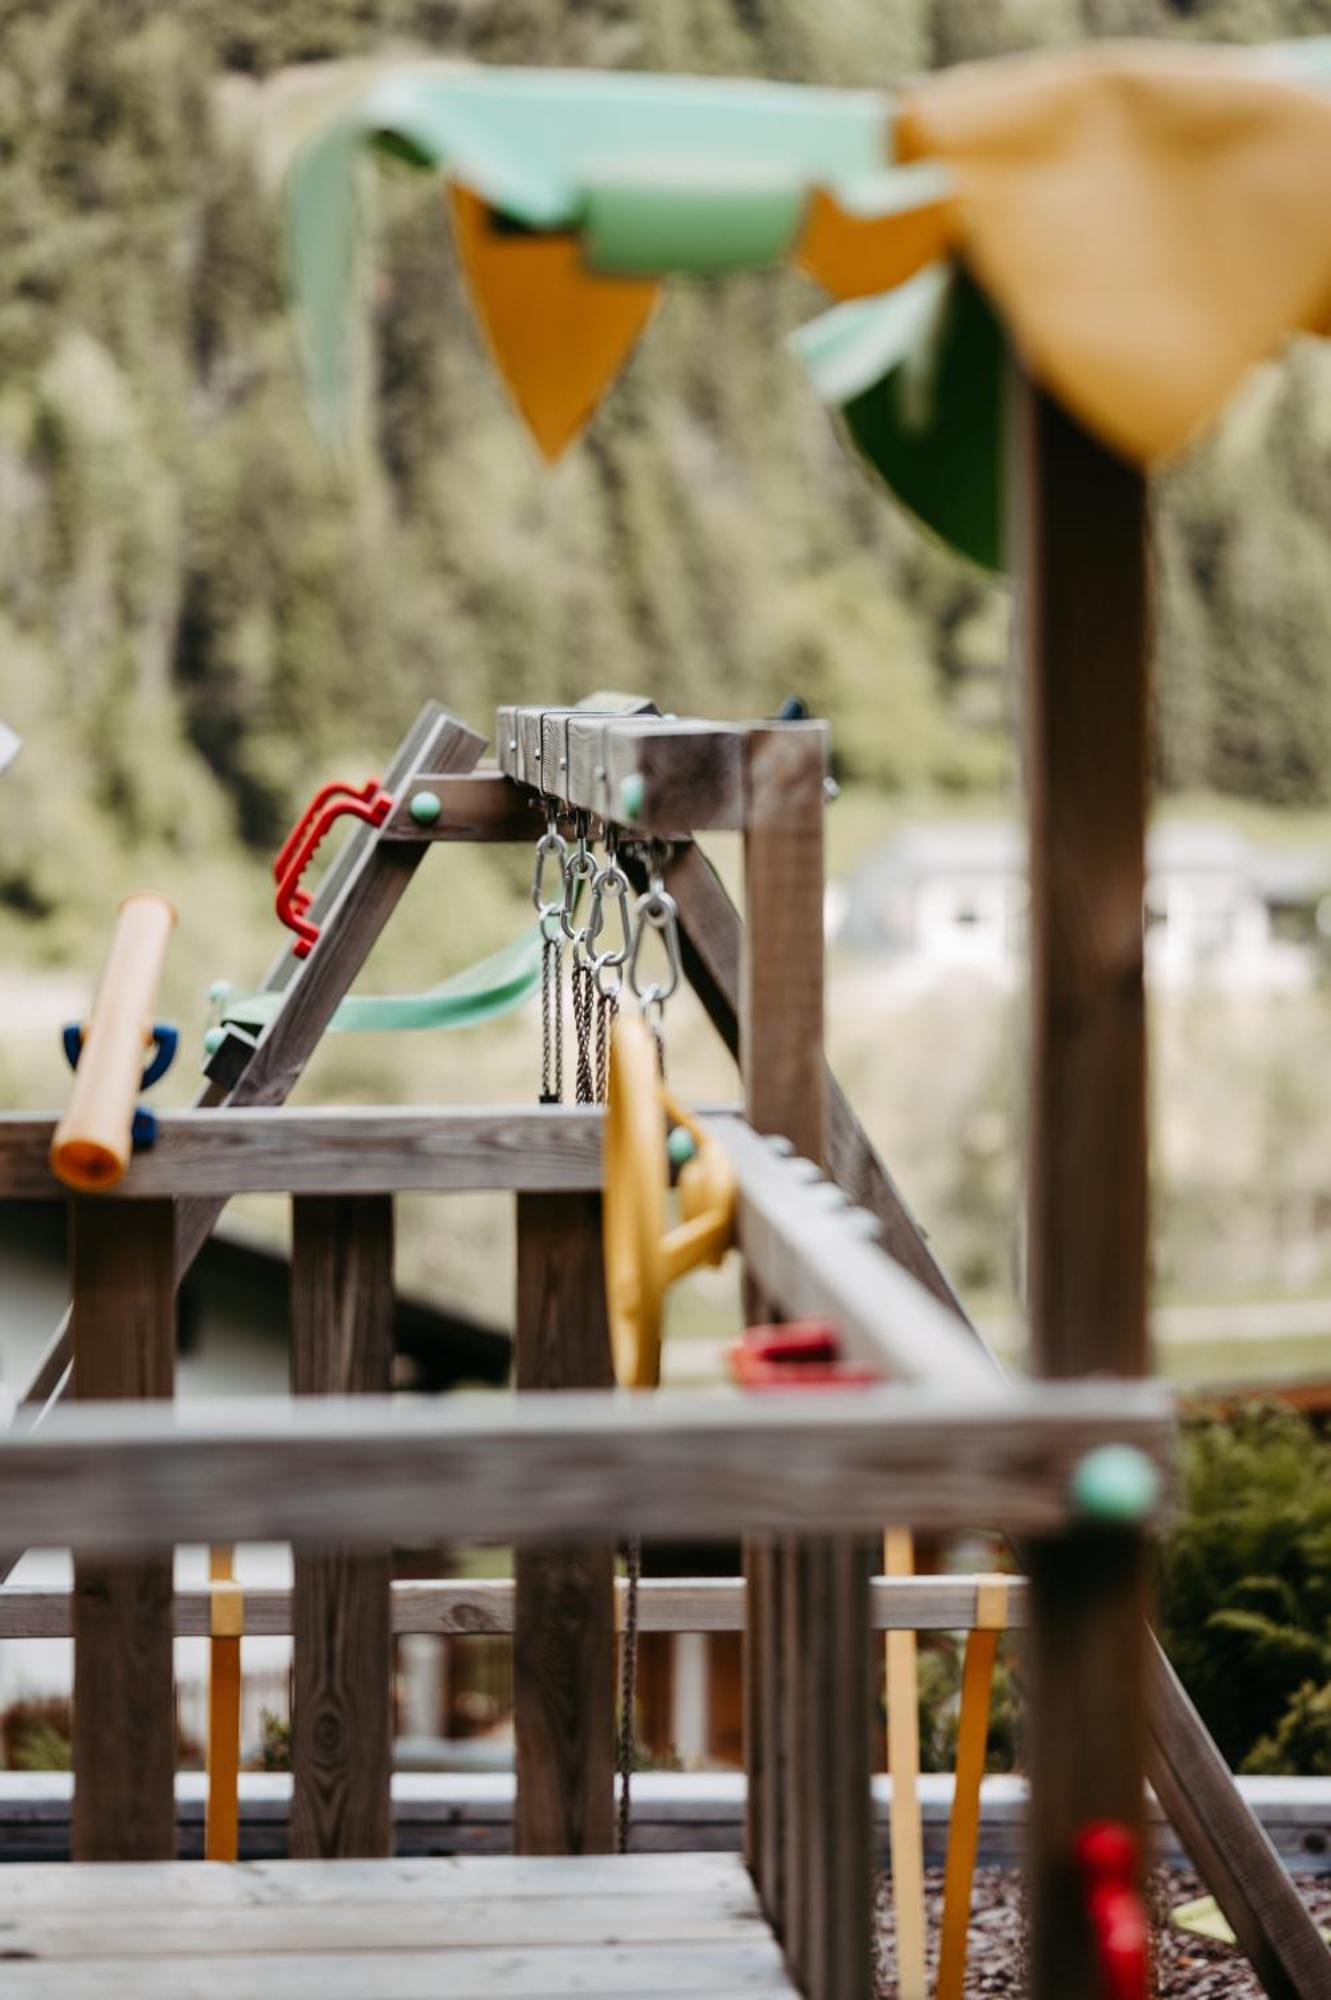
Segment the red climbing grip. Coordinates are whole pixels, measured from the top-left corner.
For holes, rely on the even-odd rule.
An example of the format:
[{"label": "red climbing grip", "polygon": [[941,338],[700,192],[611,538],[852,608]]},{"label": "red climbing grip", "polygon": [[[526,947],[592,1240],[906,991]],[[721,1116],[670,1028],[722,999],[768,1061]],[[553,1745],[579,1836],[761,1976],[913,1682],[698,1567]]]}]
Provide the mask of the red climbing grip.
[{"label": "red climbing grip", "polygon": [[1076,1856],[1100,1968],[1100,2000],[1148,2000],[1148,1928],[1144,1904],[1138,1888],[1138,1843],[1131,1829],[1119,1822],[1106,1820],[1089,1823],[1077,1837]]},{"label": "red climbing grip", "polygon": [[306,917],[312,899],[302,886],[302,877],[325,837],[339,818],[353,817],[378,827],[390,813],[393,798],[374,778],[357,787],[336,780],[321,787],[303,811],[274,861],[273,870],[277,883],[274,906],[279,920],[295,934],[294,955],[304,959],[319,938],[319,928]]},{"label": "red climbing grip", "polygon": [[877,1380],[868,1370],[848,1364],[841,1357],[841,1337],[836,1327],[827,1321],[814,1320],[748,1328],[739,1342],[727,1351],[731,1377],[741,1388],[762,1390],[853,1387]]}]

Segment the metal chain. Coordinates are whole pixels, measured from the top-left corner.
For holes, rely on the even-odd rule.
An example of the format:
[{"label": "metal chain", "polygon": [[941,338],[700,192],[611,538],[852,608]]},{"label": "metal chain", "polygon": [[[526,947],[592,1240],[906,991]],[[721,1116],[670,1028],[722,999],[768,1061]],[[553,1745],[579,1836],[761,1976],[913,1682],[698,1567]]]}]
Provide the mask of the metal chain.
[{"label": "metal chain", "polygon": [[628,1853],[631,1830],[631,1781],[636,1762],[636,1689],[637,1679],[639,1586],[641,1575],[641,1542],[635,1535],[626,1543],[626,1606],[621,1648],[620,1717],[616,1761],[620,1785],[617,1819],[617,1852]]},{"label": "metal chain", "polygon": [[596,1011],[595,1090],[595,1102],[605,1104],[608,1098],[609,1057],[612,1032],[619,1010],[618,991],[607,991],[598,987]]},{"label": "metal chain", "polygon": [[[563,1097],[562,914],[565,890],[566,843],[558,830],[556,806],[549,804],[546,811],[546,830],[536,846],[531,899],[539,917],[542,940],[541,967],[541,1016],[542,1038],[540,1103],[545,1104],[560,1103]],[[555,897],[546,897],[545,876],[548,863],[553,860],[558,869]]]},{"label": "metal chain", "polygon": [[582,954],[579,943],[575,942],[572,957],[571,985],[573,1014],[577,1045],[575,1101],[581,1105],[595,1102],[595,1078],[593,1068],[593,1010],[595,999],[594,975],[592,965]]},{"label": "metal chain", "polygon": [[546,933],[543,940],[541,958],[541,1014],[542,1042],[540,1103],[557,1105],[563,1098],[562,940]]}]

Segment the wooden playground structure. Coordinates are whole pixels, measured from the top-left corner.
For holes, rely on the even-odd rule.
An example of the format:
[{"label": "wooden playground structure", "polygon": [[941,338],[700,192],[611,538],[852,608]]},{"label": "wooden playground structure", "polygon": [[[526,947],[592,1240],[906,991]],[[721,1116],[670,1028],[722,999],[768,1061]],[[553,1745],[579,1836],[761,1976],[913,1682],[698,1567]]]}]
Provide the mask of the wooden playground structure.
[{"label": "wooden playground structure", "polygon": [[[281,856],[278,905],[293,938],[269,974],[263,1030],[220,1034],[196,1108],[162,1115],[129,1154],[165,928],[139,911],[153,942],[117,956],[91,1013],[67,1116],[0,1120],[0,1198],[72,1201],[72,1304],[0,1449],[0,1547],[72,1547],[73,1596],[0,1593],[0,1634],[70,1629],[75,1651],[73,1863],[0,1873],[10,1994],[308,1995],[792,1994],[864,2000],[874,1991],[870,1727],[885,1629],[900,1994],[926,1994],[914,1775],[914,1629],[942,1616],[970,1632],[938,1984],[939,2000],[960,2000],[994,1636],[1021,1604],[1026,1634],[1030,1990],[1037,2000],[1142,2000],[1148,1991],[1142,1787],[1147,1777],[1270,1995],[1300,2000],[1331,1994],[1331,1959],[1148,1628],[1149,1532],[1169,1497],[1172,1401],[1149,1376],[1146,1043],[1142,974],[1150,639],[1145,465],[1176,441],[1164,423],[1114,431],[1095,396],[1078,401],[1055,355],[1009,370],[1006,535],[1016,587],[1030,813],[1031,969],[1027,1290],[1031,1379],[1002,1378],[823,1059],[825,724],[805,719],[730,724],[674,717],[622,696],[498,710],[493,742],[429,703],[378,785],[325,787]],[[319,156],[340,174],[356,137],[443,172],[492,345],[540,442],[553,451],[583,422],[650,310],[661,271],[746,269],[789,253],[852,302],[955,248],[956,209],[930,167],[874,214],[862,175],[884,149],[871,93],[816,93],[794,189],[742,174],[712,211],[633,172],[608,190],[577,157],[588,104],[632,131],[637,98],[574,94],[558,179],[523,91],[494,73],[497,142],[470,167],[438,100],[383,97]],[[284,1104],[430,846],[471,841],[536,845],[545,1040],[538,1107],[285,1109]],[[394,1587],[392,1546],[421,1534],[515,1546],[515,1576],[482,1613],[513,1638],[517,1788],[512,1859],[392,1859],[390,1685],[393,1634],[471,1617],[476,1588],[447,1579]],[[616,1804],[616,1713],[631,1742],[633,1633],[706,1625],[705,1590],[636,1580],[637,1538],[743,1539],[744,1724],[747,1809],[744,1858],[623,1853],[629,1755]],[[391,1398],[394,1197],[480,1189],[516,1197],[515,1397]],[[173,1407],[175,1291],[230,1197],[259,1190],[293,1201],[291,1399]],[[295,1645],[290,1862],[236,1863],[236,1700],[245,1633],[289,1628]],[[692,1397],[654,1388],[661,1291],[694,1253],[719,1254],[731,1234],[744,1266],[749,1378],[781,1391]],[[172,1646],[179,1630],[213,1639],[208,1865],[177,1862]],[[677,977],[687,978],[739,1064],[743,1103],[697,1116],[661,1099],[650,1038]],[[1026,1578],[913,1579],[911,1534],[984,1528],[1011,1536]],[[290,1541],[294,1588],[255,1603],[230,1573],[237,1540]],[[563,1101],[560,934],[574,946],[577,1102]],[[645,1028],[612,1005],[647,930],[667,945],[667,975],[634,986]],[[695,838],[717,831],[741,836],[744,908],[737,912]],[[340,219],[304,273],[325,325],[347,252]],[[681,85],[690,147],[704,152],[736,112]],[[172,1550],[187,1541],[213,1549],[209,1591],[175,1597]],[[564,340],[580,287],[617,321],[601,347]],[[358,823],[312,895],[301,877],[322,836],[346,813]],[[578,898],[599,909],[613,863],[625,941],[617,960]],[[535,269],[550,341],[533,351],[531,298],[502,273]],[[1263,324],[1219,358],[1207,395],[1268,336]],[[761,93],[744,99],[756,154],[772,144]],[[908,179],[931,144],[922,118],[903,157]],[[894,232],[904,215],[924,243],[902,262]],[[324,393],[340,365],[335,341],[315,362]],[[1026,331],[993,263],[987,287]],[[664,1239],[673,1160],[681,1220]],[[799,94],[774,94],[775,132]]]},{"label": "wooden playground structure", "polygon": [[[391,811],[354,832],[309,910],[319,942],[273,969],[284,1002],[259,1046],[228,1036],[197,1110],[160,1114],[155,1138],[107,1188],[74,1195],[73,1308],[43,1373],[55,1382],[69,1353],[75,1403],[0,1440],[6,1545],[74,1545],[76,1686],[74,1868],[17,1866],[0,1877],[11,1939],[34,1958],[12,1969],[13,1992],[306,1990],[326,1993],[680,1991],[865,1994],[871,1990],[870,1722],[876,1631],[911,1644],[941,1586],[956,1626],[974,1628],[968,1675],[982,1683],[1006,1581],[911,1579],[905,1529],[1001,1528],[1020,1539],[1029,1574],[1031,1841],[1036,1993],[1102,1977],[1102,1952],[1076,1844],[1098,1822],[1139,1837],[1146,1687],[1144,1562],[1151,1496],[1099,1499],[1085,1469],[1108,1450],[1167,1471],[1171,1412],[1156,1384],[1074,1379],[1120,1358],[1086,1339],[1025,1387],[1002,1381],[822,1060],[822,832],[828,732],[816,722],[712,726],[594,698],[585,708],[500,710],[493,767],[477,734],[431,704],[388,771]],[[619,830],[638,879],[653,842],[678,915],[682,966],[742,1066],[744,1106],[703,1119],[735,1171],[738,1237],[755,1317],[832,1321],[857,1386],[724,1398],[614,1392],[602,1258],[603,1112],[595,1103],[495,1109],[280,1108],[429,846],[465,840],[531,842],[551,816]],[[747,1858],[615,1856],[616,1537],[745,1535]],[[389,1681],[394,1630],[448,1629],[478,1586],[391,1583],[390,1548],[428,1524],[454,1541],[513,1541],[518,1565],[483,1615],[514,1637],[518,1861],[391,1861]],[[517,1399],[389,1400],[393,1195],[507,1189],[518,1198]],[[208,1852],[235,1855],[235,1690],[243,1633],[291,1627],[295,1643],[291,1864],[259,1867],[253,1892],[177,1861],[171,1649],[177,1631],[207,1631],[215,1643]],[[230,1194],[280,1190],[293,1198],[292,1403],[171,1409],[177,1280]],[[1271,1895],[1299,1905],[1163,1662],[1156,1660],[1153,1778],[1185,1838],[1217,1861],[1211,1880],[1267,1965],[1271,1991],[1315,1992],[1279,1970],[1299,1943],[1250,1892],[1256,1865]],[[951,1940],[939,1991],[960,1993],[987,1695],[963,1732],[949,1869]],[[54,1120],[8,1116],[0,1127],[0,1195],[51,1199]],[[294,1590],[252,1605],[226,1572],[228,1544],[277,1537],[296,1545]],[[643,1583],[640,1621],[686,1629],[708,1615],[700,1586]],[[737,829],[746,852],[743,922],[691,834]],[[207,1598],[173,1599],[170,1544],[203,1539],[216,1554]],[[1045,1146],[1063,1142],[1060,1036],[1046,1028],[1035,1066],[1046,1087]],[[8,1588],[3,1631],[52,1630],[51,1597]],[[911,1831],[893,1818],[894,1888],[910,1963]],[[888,1718],[906,1812],[910,1752],[899,1747],[914,1682]],[[1121,1228],[1103,1151],[1095,1154],[1093,1211]],[[1087,1196],[1067,1167],[1047,1185],[1050,1207]],[[139,1050],[119,1091],[122,1128],[137,1101]],[[144,1863],[125,1882],[81,1863]],[[1050,1232],[1045,1288],[1060,1279]]]}]

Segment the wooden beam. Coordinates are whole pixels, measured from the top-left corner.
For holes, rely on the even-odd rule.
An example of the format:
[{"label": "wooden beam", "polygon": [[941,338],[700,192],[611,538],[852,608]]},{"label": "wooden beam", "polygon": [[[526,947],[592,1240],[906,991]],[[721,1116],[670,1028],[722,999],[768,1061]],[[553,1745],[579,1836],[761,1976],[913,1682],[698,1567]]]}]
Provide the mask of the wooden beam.
[{"label": "wooden beam", "polygon": [[[410,843],[444,842],[534,844],[544,828],[539,803],[531,791],[500,770],[481,770],[464,774],[422,771],[406,784],[382,831],[382,839]],[[437,801],[437,815],[429,816]]]},{"label": "wooden beam", "polygon": [[[392,1671],[391,1550],[386,1545],[367,1551],[327,1546],[295,1552],[292,1600],[293,1656],[291,1853],[294,1859],[340,1859],[385,1856],[392,1852],[390,1684]],[[296,1396],[385,1396],[392,1385],[393,1209],[391,1197],[302,1198],[293,1204],[291,1377]]]},{"label": "wooden beam", "polygon": [[[1024,672],[1029,802],[1031,990],[1027,1285],[1033,1366],[1045,1378],[1142,1374],[1147,1363],[1147,1110],[1143,943],[1150,636],[1145,478],[1093,440],[1047,395],[1023,379],[1014,384],[1014,507],[1018,637]],[[1146,1548],[1141,1534],[1077,1531],[1031,1546],[1031,1726],[1029,1730],[1032,1993],[1040,2000],[1091,1991],[1101,1974],[1074,1851],[1080,1830],[1099,1819],[1123,1823],[1141,1840],[1144,1827]]]},{"label": "wooden beam", "polygon": [[[615,1838],[614,1779],[615,1642],[614,1547],[604,1536],[592,1542],[541,1542],[519,1548],[515,1554],[514,1711],[516,1766],[514,1851],[526,1854],[576,1854],[612,1852]],[[602,1265],[600,1195],[573,1193],[519,1195],[517,1207],[517,1303],[515,1327],[515,1386],[519,1391],[609,1388],[613,1382]]]},{"label": "wooden beam", "polygon": [[1002,1396],[1003,1386],[991,1363],[957,1319],[878,1245],[876,1218],[849,1208],[835,1183],[823,1178],[810,1161],[791,1157],[781,1141],[765,1140],[740,1118],[711,1115],[707,1121],[734,1164],[739,1184],[738,1240],[747,1264],[762,1289],[786,1317],[826,1317],[836,1322],[848,1357],[895,1381],[949,1383],[969,1394]]},{"label": "wooden beam", "polygon": [[[514,1585],[508,1579],[395,1580],[391,1593],[393,1633],[462,1637],[511,1634],[514,1623]],[[980,1594],[992,1586],[992,1578],[949,1573],[901,1578],[874,1577],[870,1586],[870,1627],[875,1632],[898,1628],[934,1632],[970,1631],[978,1626]],[[647,1578],[640,1580],[639,1630],[654,1633],[736,1633],[745,1630],[745,1586],[742,1578]],[[0,1585],[0,1640],[71,1637],[73,1599],[67,1587]],[[245,1587],[243,1593],[244,1636],[285,1636],[292,1631],[291,1591],[280,1587]],[[178,1638],[210,1636],[212,1596],[206,1588],[178,1590],[175,1595],[175,1633]],[[1025,1580],[1002,1577],[1007,1599],[1005,1630],[1025,1625]],[[623,1578],[616,1580],[617,1623],[621,1622],[627,1587]]]},{"label": "wooden beam", "polygon": [[589,709],[521,708],[500,710],[497,724],[499,765],[504,774],[567,807],[609,819],[638,834],[680,836],[703,830],[740,829],[745,819],[744,771],[746,728],[696,719],[602,715]]},{"label": "wooden beam", "polygon": [[28,1546],[80,1546],[109,1553],[188,1541],[380,1542],[418,1532],[422,1520],[444,1520],[456,1540],[594,1539],[611,1531],[721,1541],[741,1532],[859,1533],[893,1517],[941,1531],[988,1524],[1020,1533],[1051,1532],[1072,1517],[1071,1475],[1087,1451],[1106,1442],[1134,1444],[1169,1478],[1173,1399],[1158,1383],[1068,1383],[1015,1388],[1001,1400],[914,1389],[864,1389],[809,1398],[709,1398],[671,1390],[640,1398],[605,1392],[408,1400],[371,1398],[211,1399],[159,1412],[150,1407],[85,1406],[55,1411],[40,1427],[18,1422],[0,1436],[0,1516]]},{"label": "wooden beam", "polygon": [[[175,1758],[173,1566],[170,1552],[106,1560],[75,1553],[73,1593],[74,1679],[72,1851],[76,1861],[159,1861],[175,1853]],[[74,1202],[72,1236],[74,1395],[109,1406],[111,1399],[167,1399],[173,1394],[175,1353],[174,1224],[170,1202],[139,1205],[130,1215],[82,1199]]]},{"label": "wooden beam", "polygon": [[[136,1155],[114,1192],[95,1199],[113,1202],[160,1198],[167,1194],[209,1199],[250,1192],[275,1191],[296,1195],[491,1190],[546,1192],[591,1190],[600,1188],[603,1114],[598,1107],[329,1107],[295,1111],[280,1108],[163,1112],[154,1148]],[[0,1113],[0,1199],[64,1199],[65,1192],[50,1174],[47,1153],[55,1119]]]}]

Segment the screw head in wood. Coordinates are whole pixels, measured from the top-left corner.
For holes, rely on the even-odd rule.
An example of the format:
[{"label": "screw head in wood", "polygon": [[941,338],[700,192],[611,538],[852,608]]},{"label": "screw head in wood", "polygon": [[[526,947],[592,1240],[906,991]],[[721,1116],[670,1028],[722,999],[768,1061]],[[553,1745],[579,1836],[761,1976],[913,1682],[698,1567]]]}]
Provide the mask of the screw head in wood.
[{"label": "screw head in wood", "polygon": [[1074,1470],[1072,1485],[1073,1499],[1079,1511],[1090,1520],[1103,1525],[1136,1526],[1149,1518],[1160,1498],[1161,1482],[1158,1466],[1141,1450],[1129,1444],[1109,1445],[1100,1446],[1085,1455]]},{"label": "screw head in wood", "polygon": [[409,810],[410,816],[417,825],[428,826],[435,824],[440,818],[442,811],[442,803],[437,793],[430,790],[423,790],[414,794],[410,802]]}]

